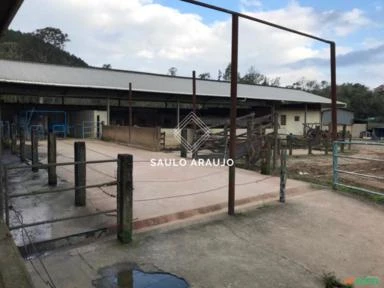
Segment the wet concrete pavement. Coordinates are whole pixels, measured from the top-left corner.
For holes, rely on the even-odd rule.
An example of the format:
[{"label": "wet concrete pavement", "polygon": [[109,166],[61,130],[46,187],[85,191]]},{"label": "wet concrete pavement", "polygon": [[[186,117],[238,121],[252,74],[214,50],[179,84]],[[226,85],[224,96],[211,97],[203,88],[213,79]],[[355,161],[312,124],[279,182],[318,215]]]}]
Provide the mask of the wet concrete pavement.
[{"label": "wet concrete pavement", "polygon": [[[181,160],[174,153],[152,152],[112,143],[95,140],[86,140],[86,160],[102,160],[116,158],[119,153],[128,153],[133,155],[134,161],[133,173],[134,189],[133,198],[134,202],[133,211],[135,229],[145,230],[153,226],[166,225],[170,222],[175,222],[200,216],[215,211],[225,212],[227,204],[228,167],[198,167],[194,166],[178,167],[157,167],[151,166],[151,160],[168,159]],[[39,221],[114,209],[116,208],[116,186],[99,188],[87,189],[87,207],[74,207],[74,191],[62,192],[53,194],[13,199],[13,206],[22,214],[24,223]],[[238,205],[246,205],[278,200],[279,178],[262,175],[258,173],[241,169],[236,169],[236,200]],[[37,226],[28,230],[35,242],[41,241],[105,227],[114,227],[116,223],[115,213],[108,213],[94,217]],[[10,173],[10,193],[22,193],[49,188],[47,184],[47,174],[45,170],[34,173],[29,170]],[[116,163],[104,163],[87,165],[87,185],[97,184],[116,180],[117,167]],[[74,161],[74,140],[65,139],[57,141],[57,162],[69,162]],[[74,181],[73,166],[56,167],[59,180],[58,188],[65,187],[73,187]],[[309,184],[289,179],[287,185],[288,196],[310,190]],[[39,147],[41,155],[41,162],[46,162],[46,142],[41,141]],[[14,232],[18,246],[29,241],[20,232]],[[11,212],[11,222],[15,225],[20,223]]]},{"label": "wet concrete pavement", "polygon": [[[103,278],[103,272],[116,266],[134,262],[143,272],[167,272],[185,279],[191,287],[269,288],[286,287],[298,288],[303,287],[324,287],[320,280],[323,273],[334,272],[339,279],[372,276],[378,277],[381,288],[384,280],[384,253],[381,248],[384,244],[384,212],[382,207],[326,190],[318,190],[290,198],[286,204],[268,204],[261,208],[232,217],[222,215],[219,219],[206,223],[202,223],[180,229],[164,232],[153,231],[136,235],[132,244],[122,245],[113,237],[100,240],[90,244],[55,251],[42,257],[57,287],[92,287],[98,279]],[[44,287],[36,274],[29,265],[36,287]]]}]

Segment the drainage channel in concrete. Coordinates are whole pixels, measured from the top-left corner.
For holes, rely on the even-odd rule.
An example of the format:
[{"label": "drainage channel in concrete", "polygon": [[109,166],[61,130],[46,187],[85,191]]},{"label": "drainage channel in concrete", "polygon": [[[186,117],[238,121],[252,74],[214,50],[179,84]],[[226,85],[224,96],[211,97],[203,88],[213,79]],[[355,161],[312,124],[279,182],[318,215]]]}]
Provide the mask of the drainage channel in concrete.
[{"label": "drainage channel in concrete", "polygon": [[132,263],[122,263],[100,269],[99,273],[102,277],[91,282],[95,288],[167,288],[171,287],[174,288],[186,288],[191,287],[184,279],[172,274],[163,272],[144,272],[136,265]]}]

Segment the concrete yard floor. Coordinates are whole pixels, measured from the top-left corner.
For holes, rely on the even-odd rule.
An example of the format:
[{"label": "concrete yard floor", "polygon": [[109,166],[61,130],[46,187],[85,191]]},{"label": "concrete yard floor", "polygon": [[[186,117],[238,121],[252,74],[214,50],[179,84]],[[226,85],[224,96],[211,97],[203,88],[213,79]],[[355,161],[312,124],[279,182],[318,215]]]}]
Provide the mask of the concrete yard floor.
[{"label": "concrete yard floor", "polygon": [[[88,161],[95,160],[116,159],[118,154],[130,153],[134,157],[133,175],[134,188],[133,195],[133,212],[135,229],[148,229],[153,226],[174,222],[183,219],[196,217],[214,211],[225,211],[227,206],[228,184],[228,167],[198,167],[194,166],[178,167],[152,167],[150,160],[169,159],[175,159],[176,163],[181,159],[172,153],[153,152],[112,143],[95,140],[86,140],[86,157]],[[24,223],[28,223],[101,211],[116,209],[116,186],[87,189],[87,207],[74,207],[74,191],[14,199],[12,203],[13,207],[21,213]],[[248,205],[252,203],[269,201],[278,199],[280,177],[273,177],[242,169],[236,169],[236,205]],[[99,216],[27,228],[34,241],[38,242],[92,230],[102,227],[113,227],[116,223],[116,213],[107,213]],[[37,173],[32,173],[30,169],[21,171],[10,171],[10,193],[27,193],[33,191],[51,189],[47,184],[47,172],[42,170]],[[117,163],[103,163],[87,165],[87,185],[116,181]],[[74,162],[74,139],[57,140],[57,162]],[[68,166],[56,167],[59,180],[58,188],[74,186],[74,166]],[[287,183],[287,195],[290,196],[310,190],[310,185],[306,183],[289,179]],[[46,163],[47,142],[42,140],[39,144],[40,161]],[[19,230],[13,232],[15,238],[18,245],[28,242]],[[11,224],[16,225],[20,222],[11,211]]]},{"label": "concrete yard floor", "polygon": [[[285,204],[269,204],[257,209],[240,214],[234,217],[227,216],[208,222],[165,232],[153,231],[135,235],[133,243],[126,245],[119,244],[115,237],[106,238],[87,245],[57,250],[41,257],[47,267],[57,287],[93,287],[91,282],[101,278],[102,270],[118,263],[136,263],[143,271],[164,271],[182,277],[193,287],[240,287],[263,288],[290,287],[294,288],[307,287],[324,287],[320,280],[323,273],[333,272],[341,279],[356,277],[376,276],[382,281],[378,287],[383,287],[384,275],[384,252],[382,248],[384,244],[384,211],[382,207],[327,190],[318,190],[295,196]],[[28,268],[37,287],[45,287],[29,263]],[[99,287],[120,287],[111,285]]]}]

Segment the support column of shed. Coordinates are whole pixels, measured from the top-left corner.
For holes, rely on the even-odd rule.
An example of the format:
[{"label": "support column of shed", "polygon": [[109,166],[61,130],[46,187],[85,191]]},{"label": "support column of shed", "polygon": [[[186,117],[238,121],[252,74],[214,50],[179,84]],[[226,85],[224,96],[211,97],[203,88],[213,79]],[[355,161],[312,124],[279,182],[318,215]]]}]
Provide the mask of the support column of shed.
[{"label": "support column of shed", "polygon": [[109,126],[110,124],[110,98],[107,98],[107,121],[106,125]]}]

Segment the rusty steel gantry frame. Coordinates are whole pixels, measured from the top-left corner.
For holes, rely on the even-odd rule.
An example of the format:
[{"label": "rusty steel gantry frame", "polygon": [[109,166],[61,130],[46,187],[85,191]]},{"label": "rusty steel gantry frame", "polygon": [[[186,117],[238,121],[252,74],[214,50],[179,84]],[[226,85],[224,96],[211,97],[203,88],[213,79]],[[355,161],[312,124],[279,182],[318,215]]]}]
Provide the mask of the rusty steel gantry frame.
[{"label": "rusty steel gantry frame", "polygon": [[[332,137],[333,141],[337,140],[337,107],[336,84],[336,46],[335,42],[302,32],[279,25],[263,20],[244,14],[220,7],[205,3],[193,0],[179,0],[181,1],[228,14],[232,16],[232,31],[231,66],[231,87],[230,94],[231,100],[230,123],[229,159],[235,159],[236,139],[236,127],[237,105],[237,90],[238,58],[239,17],[269,26],[292,33],[316,40],[330,45],[330,59],[331,81],[331,92],[332,114]],[[228,215],[235,215],[235,165],[229,167],[228,203]]]}]

